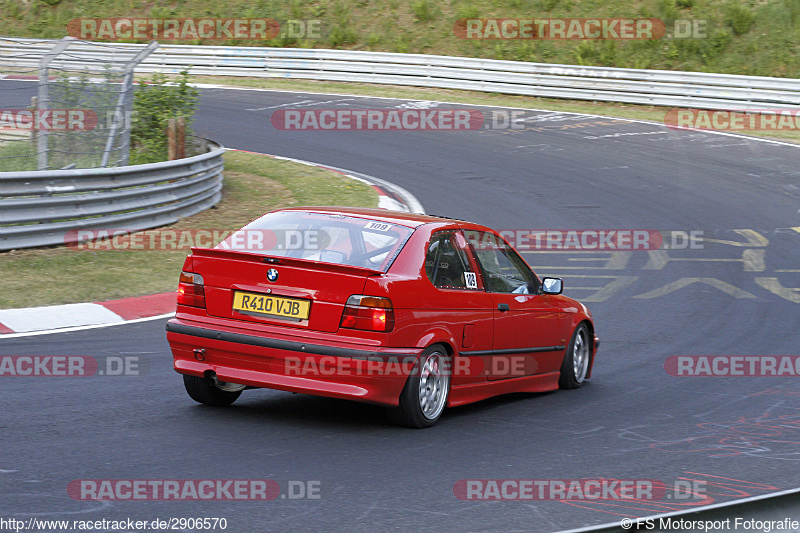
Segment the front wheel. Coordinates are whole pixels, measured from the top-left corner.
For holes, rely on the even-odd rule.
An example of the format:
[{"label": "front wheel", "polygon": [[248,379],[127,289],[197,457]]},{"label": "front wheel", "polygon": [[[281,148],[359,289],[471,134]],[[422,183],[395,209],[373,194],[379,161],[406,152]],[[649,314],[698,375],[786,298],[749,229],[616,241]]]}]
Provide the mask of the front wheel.
[{"label": "front wheel", "polygon": [[439,345],[433,345],[424,351],[415,367],[415,372],[409,377],[401,394],[399,406],[396,411],[398,420],[403,425],[413,428],[423,428],[432,426],[439,420],[446,404],[450,383],[450,368],[449,359],[445,349]]},{"label": "front wheel", "polygon": [[200,377],[184,374],[183,377],[186,390],[190,397],[199,403],[217,407],[222,407],[230,405],[240,396],[244,386],[220,382],[221,386],[217,386],[209,377]]},{"label": "front wheel", "polygon": [[560,370],[559,387],[563,389],[574,389],[580,387],[587,375],[591,359],[591,347],[589,330],[585,323],[581,323],[576,329],[572,337]]}]

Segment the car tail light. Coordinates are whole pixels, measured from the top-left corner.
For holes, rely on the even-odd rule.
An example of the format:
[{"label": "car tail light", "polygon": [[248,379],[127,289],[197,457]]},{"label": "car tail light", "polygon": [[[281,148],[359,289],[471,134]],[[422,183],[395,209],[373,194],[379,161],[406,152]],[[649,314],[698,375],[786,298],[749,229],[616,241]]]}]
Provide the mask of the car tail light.
[{"label": "car tail light", "polygon": [[353,295],[348,298],[345,306],[339,327],[372,331],[388,332],[392,330],[394,326],[394,313],[391,301],[389,298],[360,295]]},{"label": "car tail light", "polygon": [[180,273],[177,302],[180,305],[204,308],[206,307],[204,291],[204,282],[202,276],[198,274],[190,272],[183,271]]}]

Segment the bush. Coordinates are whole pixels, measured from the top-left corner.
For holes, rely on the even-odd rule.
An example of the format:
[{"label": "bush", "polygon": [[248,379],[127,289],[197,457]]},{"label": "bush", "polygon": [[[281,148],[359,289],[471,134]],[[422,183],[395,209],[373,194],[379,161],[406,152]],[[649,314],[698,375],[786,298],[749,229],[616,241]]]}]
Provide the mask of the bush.
[{"label": "bush", "polygon": [[328,42],[333,49],[344,45],[354,44],[358,42],[359,34],[349,25],[342,26],[337,24],[333,28],[328,37]]},{"label": "bush", "polygon": [[754,14],[746,7],[738,3],[734,3],[729,6],[727,15],[726,22],[732,29],[735,35],[738,36],[745,34],[750,30],[755,18]]},{"label": "bush", "polygon": [[417,21],[422,22],[430,22],[436,18],[436,10],[434,4],[427,0],[417,0],[412,5],[412,10]]},{"label": "bush", "polygon": [[188,70],[183,70],[175,83],[170,83],[163,73],[154,73],[149,81],[141,82],[134,96],[131,138],[131,164],[140,164],[167,160],[167,140],[166,131],[169,119],[184,117],[188,136],[192,118],[198,102],[198,90],[189,85]]},{"label": "bush", "polygon": [[789,19],[793,25],[797,23],[800,18],[800,0],[783,0],[788,10],[789,14]]}]

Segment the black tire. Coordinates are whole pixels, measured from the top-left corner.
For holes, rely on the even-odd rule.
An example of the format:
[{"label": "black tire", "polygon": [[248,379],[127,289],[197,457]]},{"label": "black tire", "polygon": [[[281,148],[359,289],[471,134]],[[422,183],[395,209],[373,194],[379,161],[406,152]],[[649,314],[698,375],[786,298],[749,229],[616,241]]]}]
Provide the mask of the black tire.
[{"label": "black tire", "polygon": [[585,379],[591,364],[592,352],[592,341],[588,327],[585,323],[581,323],[575,330],[571,339],[560,370],[559,385],[560,389],[574,389],[580,387]]},{"label": "black tire", "polygon": [[211,379],[204,377],[200,377],[189,375],[183,375],[184,385],[189,396],[198,403],[218,407],[223,407],[228,406],[237,400],[241,394],[241,390],[233,392],[222,390],[216,387]]},{"label": "black tire", "polygon": [[[419,429],[433,426],[438,422],[446,405],[451,379],[451,370],[450,357],[443,346],[437,344],[429,347],[425,350],[418,360],[413,373],[408,379],[400,396],[399,406],[394,410],[394,420],[401,425],[411,428]],[[427,392],[423,396],[423,388]]]}]

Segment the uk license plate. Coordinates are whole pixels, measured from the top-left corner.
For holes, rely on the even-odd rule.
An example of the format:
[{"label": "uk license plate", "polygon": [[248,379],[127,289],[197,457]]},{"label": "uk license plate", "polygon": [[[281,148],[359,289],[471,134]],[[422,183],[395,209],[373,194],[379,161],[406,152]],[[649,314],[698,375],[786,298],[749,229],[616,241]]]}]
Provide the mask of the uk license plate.
[{"label": "uk license plate", "polygon": [[271,316],[301,320],[305,320],[309,318],[310,305],[310,301],[306,300],[238,291],[234,291],[233,309],[242,313],[258,315]]}]

